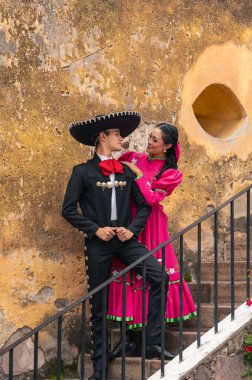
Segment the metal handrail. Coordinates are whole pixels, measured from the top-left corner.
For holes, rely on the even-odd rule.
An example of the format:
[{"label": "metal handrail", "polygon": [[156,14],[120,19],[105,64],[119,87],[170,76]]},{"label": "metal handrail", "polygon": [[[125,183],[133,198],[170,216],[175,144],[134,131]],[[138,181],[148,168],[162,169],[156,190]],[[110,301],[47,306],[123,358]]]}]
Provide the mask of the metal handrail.
[{"label": "metal handrail", "polygon": [[153,250],[149,252],[131,264],[126,267],[121,271],[114,275],[108,280],[103,283],[96,288],[86,294],[57,313],[40,324],[35,328],[28,333],[26,335],[4,349],[0,351],[0,357],[24,341],[29,338],[37,332],[56,320],[61,316],[70,311],[99,291],[110,284],[112,282],[125,274],[132,269],[138,264],[142,262],[151,256],[156,252],[175,240],[189,231],[193,228],[198,225],[224,207],[245,193],[252,188],[252,184],[243,190],[238,193],[234,196],[215,208],[213,209],[197,220],[166,241],[162,243]]},{"label": "metal handrail", "polygon": [[[252,184],[210,211],[175,235],[159,245],[154,249],[146,254],[100,285],[63,309],[40,324],[24,336],[0,351],[0,357],[9,352],[10,356],[10,362],[12,362],[13,352],[14,348],[35,334],[35,341],[38,346],[38,332],[51,323],[57,320],[60,322],[57,328],[61,330],[62,316],[90,298],[95,294],[103,289],[107,288],[110,283],[123,276],[125,283],[125,275],[137,265],[143,262],[159,250],[162,249],[162,256],[164,256],[164,248],[170,243],[179,238],[180,238],[180,266],[183,266],[183,235],[198,225],[198,258],[201,262],[201,223],[213,215],[215,216],[215,261],[216,273],[218,262],[217,260],[218,256],[217,231],[218,222],[217,213],[220,210],[229,204],[231,205],[231,233],[232,237],[231,242],[231,261],[234,260],[234,241],[233,230],[234,208],[234,201],[247,192],[247,229],[250,222],[250,191],[252,187]],[[234,317],[234,268],[232,262],[231,267],[231,298],[232,320]],[[247,268],[250,261],[250,237],[249,230],[247,230]],[[182,336],[181,332],[183,328],[183,321],[180,322],[180,343],[182,343]],[[216,313],[215,318],[215,330],[217,333],[218,317]],[[197,324],[197,331],[198,333],[200,328],[200,315]],[[248,279],[247,288],[247,295],[250,295],[249,281]],[[199,332],[197,336],[198,348],[200,345],[200,336]],[[198,279],[200,287],[200,271],[199,270]],[[217,288],[218,276],[215,282],[217,293]],[[180,353],[180,360],[182,360],[182,347]],[[182,267],[181,269],[180,282],[182,281]],[[182,314],[182,302],[179,309]],[[180,299],[182,296],[182,290],[180,290]],[[197,307],[199,307],[201,300],[200,300]],[[201,297],[199,288],[199,298]],[[218,307],[218,300],[216,300]]]}]

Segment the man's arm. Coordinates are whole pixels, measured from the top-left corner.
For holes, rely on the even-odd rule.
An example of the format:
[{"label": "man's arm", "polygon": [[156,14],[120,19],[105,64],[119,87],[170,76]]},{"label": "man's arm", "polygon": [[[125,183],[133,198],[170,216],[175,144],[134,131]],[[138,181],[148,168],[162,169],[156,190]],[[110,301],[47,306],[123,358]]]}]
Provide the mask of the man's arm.
[{"label": "man's arm", "polygon": [[132,231],[135,237],[139,237],[138,236],[144,227],[151,211],[151,207],[149,206],[148,205],[144,198],[135,181],[135,176],[133,172],[129,169],[128,170],[132,178],[131,195],[134,202],[137,208],[137,212],[136,215],[127,228],[131,231]]},{"label": "man's arm", "polygon": [[92,238],[100,226],[93,221],[83,215],[83,214],[79,213],[77,209],[78,203],[85,190],[85,183],[83,169],[82,165],[78,165],[73,168],[71,176],[68,183],[64,199],[62,210],[62,216],[74,227],[83,232],[87,234],[89,238]]}]

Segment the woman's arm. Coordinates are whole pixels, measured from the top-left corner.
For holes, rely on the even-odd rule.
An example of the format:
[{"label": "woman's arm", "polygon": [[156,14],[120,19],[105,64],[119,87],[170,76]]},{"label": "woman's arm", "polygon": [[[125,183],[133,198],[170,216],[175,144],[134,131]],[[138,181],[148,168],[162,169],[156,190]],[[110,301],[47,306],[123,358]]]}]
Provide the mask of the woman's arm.
[{"label": "woman's arm", "polygon": [[148,204],[151,206],[155,205],[161,202],[168,194],[165,190],[161,189],[152,189],[151,185],[144,175],[141,176],[137,178],[136,177],[136,182],[140,190]]},{"label": "woman's arm", "polygon": [[162,173],[161,177],[156,180],[151,184],[147,180],[144,175],[141,177],[136,179],[137,184],[145,198],[147,202],[150,206],[157,204],[163,200],[167,196],[171,195],[173,191],[182,181],[183,175],[179,170],[169,169]]},{"label": "woman's arm", "polygon": [[134,164],[130,162],[121,161],[126,165],[133,171],[136,176],[136,182],[143,195],[149,206],[155,205],[161,202],[166,196],[170,195],[178,184],[181,183],[183,175],[179,170],[169,169],[163,173],[162,173],[161,177],[153,182],[152,185],[150,183],[145,177],[142,171]]},{"label": "woman's arm", "polygon": [[139,188],[145,199],[149,205],[150,206],[157,204],[163,200],[167,194],[166,191],[156,189],[155,191],[152,190],[151,185],[144,176],[143,173],[135,164],[123,161],[121,162],[125,164],[126,165],[133,171],[136,176],[136,182]]}]

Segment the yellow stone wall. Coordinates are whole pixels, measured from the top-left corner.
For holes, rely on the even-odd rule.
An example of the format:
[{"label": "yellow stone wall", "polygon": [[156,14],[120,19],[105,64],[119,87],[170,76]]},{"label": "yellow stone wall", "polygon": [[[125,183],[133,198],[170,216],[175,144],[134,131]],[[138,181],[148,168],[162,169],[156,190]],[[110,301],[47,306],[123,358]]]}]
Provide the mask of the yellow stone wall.
[{"label": "yellow stone wall", "polygon": [[[86,290],[82,237],[65,222],[60,215],[64,191],[72,166],[88,158],[91,153],[70,137],[66,126],[72,121],[91,117],[96,114],[124,110],[136,110],[142,113],[143,128],[165,120],[175,123],[179,128],[182,153],[180,168],[184,173],[184,182],[165,204],[172,231],[178,231],[203,214],[211,207],[219,204],[251,182],[252,120],[251,101],[252,85],[252,8],[249,2],[234,0],[225,1],[149,0],[111,0],[107,1],[57,0],[26,0],[20,1],[0,0],[0,112],[1,165],[0,170],[0,347],[11,333],[24,326],[33,327],[60,307],[80,297]],[[213,83],[220,83],[230,88],[239,100],[247,115],[246,120],[234,138],[228,141],[218,140],[207,134],[200,126],[193,112],[192,105],[204,88]],[[208,247],[210,224],[206,228],[205,243]],[[193,250],[193,243],[188,242],[189,248]]]}]

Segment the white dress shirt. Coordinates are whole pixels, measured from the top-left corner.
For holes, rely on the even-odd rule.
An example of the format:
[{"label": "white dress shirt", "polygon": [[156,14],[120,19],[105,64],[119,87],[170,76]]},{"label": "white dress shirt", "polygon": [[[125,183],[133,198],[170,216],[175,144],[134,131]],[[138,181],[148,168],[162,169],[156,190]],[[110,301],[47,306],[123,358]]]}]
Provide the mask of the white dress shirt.
[{"label": "white dress shirt", "polygon": [[[113,185],[112,189],[111,206],[111,220],[117,220],[117,213],[116,196],[116,192],[115,185],[114,187]],[[101,155],[97,154],[101,161],[106,160],[114,158],[112,157],[108,158],[108,157]],[[113,184],[114,185],[115,177],[115,174],[113,173],[109,174],[110,180]]]}]

